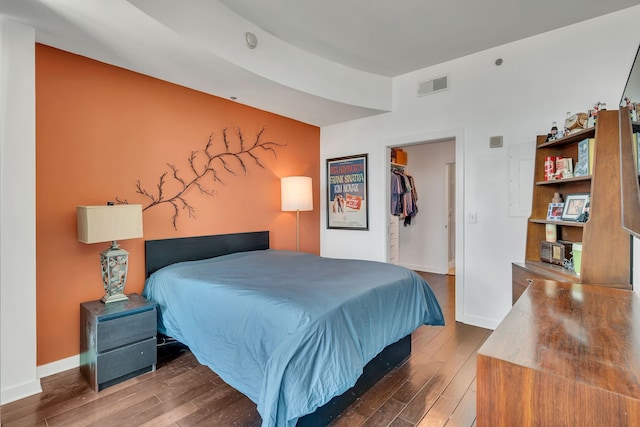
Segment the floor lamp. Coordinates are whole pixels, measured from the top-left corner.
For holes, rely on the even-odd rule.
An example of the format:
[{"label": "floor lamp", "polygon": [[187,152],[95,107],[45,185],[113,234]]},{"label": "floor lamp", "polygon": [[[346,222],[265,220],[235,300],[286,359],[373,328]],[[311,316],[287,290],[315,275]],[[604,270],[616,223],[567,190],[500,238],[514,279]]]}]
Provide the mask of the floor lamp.
[{"label": "floor lamp", "polygon": [[281,211],[296,211],[296,251],[300,251],[299,234],[299,211],[313,211],[312,180],[310,177],[299,176],[281,177]]}]

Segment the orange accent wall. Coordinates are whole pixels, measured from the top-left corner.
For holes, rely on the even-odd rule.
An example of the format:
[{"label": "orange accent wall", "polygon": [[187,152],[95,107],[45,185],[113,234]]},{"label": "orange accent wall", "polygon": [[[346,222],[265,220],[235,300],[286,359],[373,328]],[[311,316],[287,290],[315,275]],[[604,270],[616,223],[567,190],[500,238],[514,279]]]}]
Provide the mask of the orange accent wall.
[{"label": "orange accent wall", "polygon": [[190,188],[183,196],[194,209],[193,218],[180,204],[176,231],[172,225],[173,207],[167,203],[144,210],[144,238],[120,241],[121,246],[130,252],[126,293],[140,293],[144,285],[144,239],[151,239],[270,230],[271,248],[295,250],[295,212],[280,212],[280,177],[301,174],[313,177],[314,211],[300,213],[301,250],[318,254],[320,234],[319,219],[319,128],[237,103],[42,45],[36,45],[36,122],[37,364],[42,365],[79,354],[79,303],[100,298],[103,294],[98,255],[108,244],[87,245],[76,241],[76,205],[104,204],[117,198],[146,206],[151,201],[136,192],[136,181],[140,181],[142,188],[156,196],[160,177],[165,173],[164,196],[168,197],[178,191],[180,186],[168,164],[174,165],[180,178],[193,178],[188,159],[196,151],[196,169],[202,167],[203,151],[211,134],[214,154],[225,150],[222,130],[226,128],[232,150],[239,149],[238,128],[247,144],[253,143],[258,132],[264,127],[261,140],[284,144],[275,148],[277,155],[261,149],[256,153],[264,169],[245,154],[246,176],[236,158],[226,157],[231,174],[218,161],[215,168],[222,182],[215,182],[209,174],[201,183],[213,196],[200,193],[197,188]]}]

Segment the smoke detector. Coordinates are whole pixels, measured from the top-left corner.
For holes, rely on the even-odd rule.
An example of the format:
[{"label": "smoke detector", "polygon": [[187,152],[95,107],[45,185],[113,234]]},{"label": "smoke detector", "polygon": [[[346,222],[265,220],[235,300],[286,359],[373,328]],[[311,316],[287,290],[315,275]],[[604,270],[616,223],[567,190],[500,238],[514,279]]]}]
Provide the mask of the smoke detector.
[{"label": "smoke detector", "polygon": [[254,33],[250,32],[246,32],[245,35],[245,40],[247,45],[250,49],[254,49],[257,46],[258,42],[257,36]]}]

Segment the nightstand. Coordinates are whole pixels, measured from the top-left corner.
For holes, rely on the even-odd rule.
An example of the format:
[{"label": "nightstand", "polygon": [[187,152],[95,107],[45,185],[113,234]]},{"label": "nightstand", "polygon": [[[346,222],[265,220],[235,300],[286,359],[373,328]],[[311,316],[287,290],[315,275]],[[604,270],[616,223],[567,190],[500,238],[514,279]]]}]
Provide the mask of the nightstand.
[{"label": "nightstand", "polygon": [[128,300],[106,304],[98,300],[81,303],[80,312],[81,341],[80,346],[80,370],[96,392],[130,378],[155,370],[157,357],[156,348],[157,304],[147,300],[138,294],[130,294]]}]

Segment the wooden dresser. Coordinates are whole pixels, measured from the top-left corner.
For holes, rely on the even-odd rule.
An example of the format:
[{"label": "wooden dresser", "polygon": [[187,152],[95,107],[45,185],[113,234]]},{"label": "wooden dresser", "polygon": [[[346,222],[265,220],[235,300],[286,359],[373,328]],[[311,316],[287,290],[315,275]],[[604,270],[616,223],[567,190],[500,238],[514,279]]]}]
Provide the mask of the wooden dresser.
[{"label": "wooden dresser", "polygon": [[591,285],[570,284],[547,280],[533,280],[505,318],[477,352],[477,427],[518,426],[640,426],[640,299],[635,292]]}]

